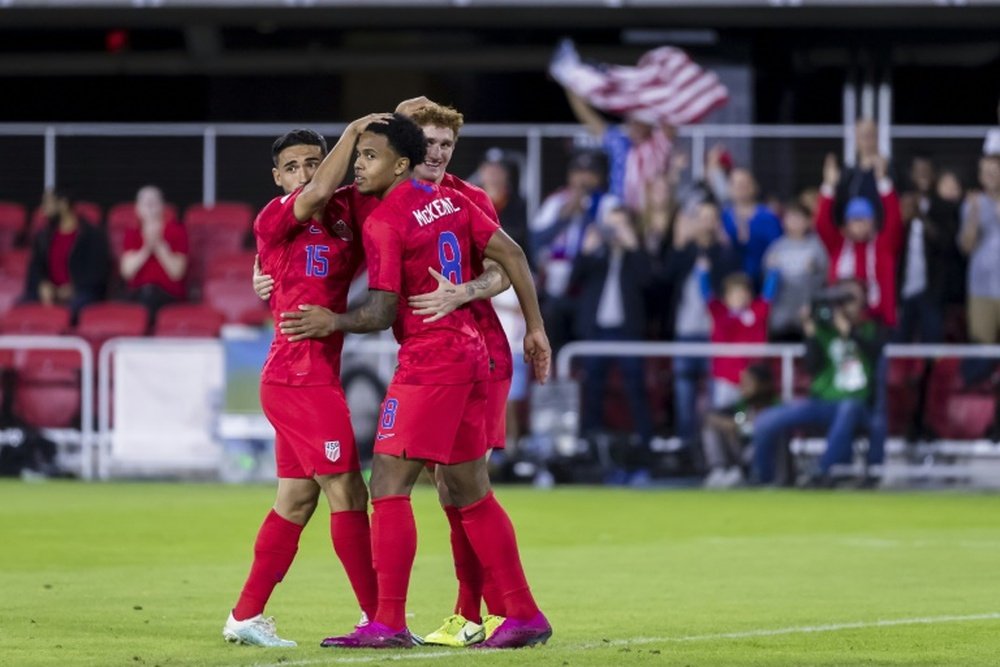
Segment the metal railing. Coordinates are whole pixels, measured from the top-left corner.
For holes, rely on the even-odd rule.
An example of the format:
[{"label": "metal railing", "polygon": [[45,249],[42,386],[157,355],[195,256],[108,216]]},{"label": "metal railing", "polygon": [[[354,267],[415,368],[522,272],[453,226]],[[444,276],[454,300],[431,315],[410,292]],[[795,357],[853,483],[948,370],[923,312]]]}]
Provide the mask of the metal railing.
[{"label": "metal railing", "polygon": [[[59,137],[197,137],[202,141],[202,203],[208,207],[216,202],[219,166],[217,143],[223,137],[273,137],[282,134],[298,123],[279,123],[0,123],[0,137],[39,137],[44,139],[44,187],[54,187],[56,183]],[[840,124],[813,125],[703,124],[679,128],[678,136],[691,144],[691,174],[696,179],[701,178],[709,141],[721,139],[841,139],[842,153],[849,163],[853,152],[853,129]],[[469,124],[462,128],[462,137],[521,139],[525,141],[525,156],[521,177],[521,184],[530,217],[538,210],[544,194],[542,190],[543,139],[560,138],[579,138],[585,143],[593,144],[585,128],[577,124]],[[892,139],[984,139],[991,126],[954,126],[898,125],[884,128],[890,138],[886,145],[891,156]],[[316,131],[333,136],[339,135],[347,125],[343,123],[311,124]]]}]

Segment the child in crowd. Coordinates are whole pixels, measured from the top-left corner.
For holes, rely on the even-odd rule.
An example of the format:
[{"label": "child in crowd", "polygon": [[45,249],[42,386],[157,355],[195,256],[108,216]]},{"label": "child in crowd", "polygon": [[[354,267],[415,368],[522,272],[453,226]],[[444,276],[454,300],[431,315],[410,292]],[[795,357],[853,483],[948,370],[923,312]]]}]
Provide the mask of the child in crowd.
[{"label": "child in crowd", "polygon": [[732,404],[724,408],[713,410],[706,416],[702,437],[704,456],[709,472],[704,482],[705,488],[730,488],[742,485],[744,481],[745,451],[752,435],[754,419],[759,412],[775,403],[776,393],[773,374],[767,365],[755,364],[744,369],[740,375],[740,397]]},{"label": "child in crowd", "polygon": [[775,270],[780,274],[781,280],[771,309],[769,326],[772,341],[793,342],[802,340],[801,309],[809,305],[817,291],[824,285],[828,268],[828,257],[821,241],[812,231],[811,213],[796,201],[786,204],[782,220],[783,234],[766,251],[764,263],[769,270]]},{"label": "child in crowd", "polygon": [[[765,343],[767,339],[767,326],[771,303],[778,285],[778,273],[773,270],[768,271],[760,297],[754,298],[750,278],[744,273],[732,273],[723,280],[721,300],[714,296],[709,278],[707,260],[703,259],[699,261],[699,276],[701,289],[708,306],[712,322],[710,341],[714,343]],[[746,357],[717,357],[712,359],[711,367],[712,389],[712,407],[717,408],[733,404],[740,396],[740,373],[751,364]]]}]

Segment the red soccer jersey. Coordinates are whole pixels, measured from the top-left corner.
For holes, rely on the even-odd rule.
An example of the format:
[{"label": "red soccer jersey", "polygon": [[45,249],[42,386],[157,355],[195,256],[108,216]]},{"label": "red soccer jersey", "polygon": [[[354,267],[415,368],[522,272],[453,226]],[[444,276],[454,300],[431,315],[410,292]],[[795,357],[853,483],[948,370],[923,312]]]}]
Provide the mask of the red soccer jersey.
[{"label": "red soccer jersey", "polygon": [[408,297],[434,291],[438,285],[427,269],[433,267],[454,282],[459,284],[471,275],[471,255],[482,252],[498,226],[464,196],[455,190],[412,179],[396,186],[369,216],[363,227],[364,246],[368,264],[369,288],[399,294],[398,313],[392,329],[400,345],[399,364],[394,381],[403,384],[450,385],[485,380],[489,377],[485,344],[470,309],[462,308],[435,322],[424,323],[425,316],[415,316],[407,301]]},{"label": "red soccer jersey", "polygon": [[[713,323],[711,338],[711,342],[736,343],[765,343],[767,339],[767,323],[771,305],[765,300],[757,297],[749,307],[739,312],[730,311],[720,299],[712,298],[708,304]],[[740,373],[751,364],[749,359],[740,357],[715,357],[712,361],[711,377],[726,380],[735,384],[739,383]]]},{"label": "red soccer jersey", "polygon": [[[506,334],[490,300],[477,300],[470,303],[470,308],[483,336],[493,368],[492,379],[499,380],[511,379],[513,371],[512,354]],[[459,191],[469,199],[495,223],[499,226],[499,219],[491,200],[484,190],[450,174],[445,174],[440,185]],[[483,255],[475,252],[471,262],[473,279],[483,273]]]},{"label": "red soccer jersey", "polygon": [[[183,277],[177,280],[171,279],[157,258],[152,254],[128,283],[129,289],[135,289],[150,284],[159,286],[170,295],[177,299],[184,299],[186,291]],[[165,224],[163,232],[163,237],[172,252],[188,255],[189,251],[188,238],[186,230],[180,223],[172,221]],[[144,241],[140,225],[128,228],[125,234],[123,249],[127,251],[138,250],[143,247]]]},{"label": "red soccer jersey", "polygon": [[347,296],[351,282],[359,270],[363,257],[360,231],[352,216],[344,214],[344,198],[352,196],[341,189],[335,194],[324,213],[324,224],[315,221],[299,222],[294,216],[294,204],[300,190],[273,200],[260,212],[253,225],[263,273],[274,276],[275,287],[269,301],[271,312],[276,324],[275,334],[262,374],[263,383],[307,386],[312,385],[339,384],[341,353],[344,337],[340,332],[321,340],[309,339],[292,343],[277,329],[281,312],[294,312],[300,304],[320,305],[336,312],[345,312],[347,305]]}]

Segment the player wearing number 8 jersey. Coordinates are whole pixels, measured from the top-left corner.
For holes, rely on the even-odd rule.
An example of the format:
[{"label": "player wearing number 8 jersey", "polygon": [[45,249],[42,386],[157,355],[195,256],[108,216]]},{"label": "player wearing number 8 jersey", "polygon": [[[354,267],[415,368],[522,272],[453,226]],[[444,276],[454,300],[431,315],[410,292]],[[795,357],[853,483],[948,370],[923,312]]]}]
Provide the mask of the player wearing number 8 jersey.
[{"label": "player wearing number 8 jersey", "polygon": [[[273,620],[264,618],[263,611],[277,583],[281,581],[295,557],[301,532],[316,508],[321,489],[327,497],[330,508],[330,530],[334,549],[342,562],[364,613],[374,613],[378,596],[371,558],[366,489],[361,474],[347,405],[339,381],[342,335],[295,344],[276,334],[262,373],[261,404],[276,433],[275,451],[279,481],[276,501],[257,534],[252,567],[240,596],[222,631],[227,641],[263,646],[292,646],[296,643],[278,638]],[[276,278],[276,287],[269,303],[276,322],[280,313],[304,301],[346,308],[348,288],[363,258],[359,229],[332,220],[325,211],[337,185],[344,178],[358,132],[380,116],[368,116],[350,124],[334,150],[324,158],[325,140],[313,131],[297,130],[278,138],[272,149],[274,180],[287,194],[270,202],[255,219],[254,230],[263,267]]]},{"label": "player wearing number 8 jersey", "polygon": [[356,183],[360,191],[382,197],[382,202],[366,221],[363,229],[369,272],[369,298],[355,310],[332,316],[332,330],[365,332],[393,326],[401,345],[398,370],[388,391],[378,432],[371,482],[374,509],[372,542],[379,588],[379,608],[373,621],[349,636],[325,639],[325,645],[381,648],[413,646],[412,637],[406,628],[405,602],[416,546],[416,530],[409,496],[425,461],[438,462],[468,539],[483,567],[491,572],[506,603],[507,619],[482,646],[505,648],[546,642],[552,629],[534,601],[524,576],[511,521],[490,490],[485,460],[486,442],[481,426],[485,399],[482,379],[486,376],[485,347],[469,311],[461,309],[433,322],[414,315],[403,298],[425,292],[434,284],[427,269],[438,266],[445,275],[468,272],[470,252],[479,252],[504,266],[525,313],[528,333],[523,344],[541,382],[548,376],[551,352],[545,335],[530,272],[522,250],[459,192],[412,180],[412,165],[422,162],[426,152],[423,133],[413,122],[399,115],[384,126],[372,125],[359,138],[355,163]]}]

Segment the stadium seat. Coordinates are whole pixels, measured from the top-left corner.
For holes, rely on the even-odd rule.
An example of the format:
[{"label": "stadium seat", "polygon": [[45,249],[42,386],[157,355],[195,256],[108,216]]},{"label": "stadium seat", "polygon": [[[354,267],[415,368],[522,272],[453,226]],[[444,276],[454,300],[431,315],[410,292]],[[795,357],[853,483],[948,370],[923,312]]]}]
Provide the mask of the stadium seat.
[{"label": "stadium seat", "polygon": [[154,336],[169,337],[217,337],[224,321],[224,316],[210,306],[203,304],[173,304],[162,307],[157,315],[154,331]]},{"label": "stadium seat", "polygon": [[121,336],[144,336],[148,328],[149,312],[145,307],[139,304],[115,302],[107,302],[90,305],[81,310],[75,333],[89,341],[94,348],[95,358],[102,344],[110,338]]},{"label": "stadium seat", "polygon": [[184,224],[189,226],[210,225],[217,225],[229,228],[235,228],[245,231],[249,228],[253,218],[253,209],[247,204],[240,202],[217,202],[213,207],[207,207],[201,204],[195,204],[188,207],[183,218]]},{"label": "stadium seat", "polygon": [[30,260],[30,252],[23,250],[10,250],[0,255],[0,315],[7,312],[23,295],[28,264]]},{"label": "stadium seat", "polygon": [[940,359],[935,364],[931,373],[926,409],[925,422],[940,438],[970,439],[982,437],[993,422],[996,398],[993,388],[987,385],[970,388],[965,386],[960,373],[960,361],[956,359]]},{"label": "stadium seat", "polygon": [[[103,219],[103,211],[100,205],[94,202],[82,201],[78,201],[74,203],[73,208],[79,218],[94,226],[101,226]],[[32,215],[32,235],[45,226],[47,220],[43,213],[41,206],[37,207]]]},{"label": "stadium seat", "polygon": [[[123,250],[126,229],[139,225],[135,210],[135,205],[133,201],[114,204],[108,211],[106,224],[109,241],[114,257],[120,257]],[[178,220],[177,207],[171,203],[165,203],[165,217],[167,221]]]},{"label": "stadium seat", "polygon": [[244,238],[251,225],[252,210],[246,204],[222,203],[210,209],[199,205],[190,207],[185,217],[185,224],[188,230],[190,251],[189,256],[188,283],[194,294],[198,294],[210,267],[215,264],[218,258],[241,252]]},{"label": "stadium seat", "polygon": [[268,313],[265,303],[255,294],[249,281],[244,276],[238,279],[218,279],[207,281],[204,286],[203,293],[203,302],[223,314],[226,322],[233,323],[259,324],[267,319]]},{"label": "stadium seat", "polygon": [[11,335],[59,335],[67,332],[70,326],[70,311],[62,306],[46,306],[35,303],[18,304],[10,309],[0,320],[0,333]]},{"label": "stadium seat", "polygon": [[4,252],[13,248],[20,235],[24,232],[27,220],[27,213],[25,207],[20,204],[12,202],[0,202],[0,252]]},{"label": "stadium seat", "polygon": [[216,256],[206,267],[205,280],[216,280],[225,279],[249,281],[252,275],[252,269],[256,255],[254,251],[243,251]]},{"label": "stadium seat", "polygon": [[78,421],[80,413],[80,373],[81,361],[79,352],[66,350],[33,350],[20,353],[14,367],[16,378],[12,412],[18,419],[31,426],[60,428],[72,426]]}]

